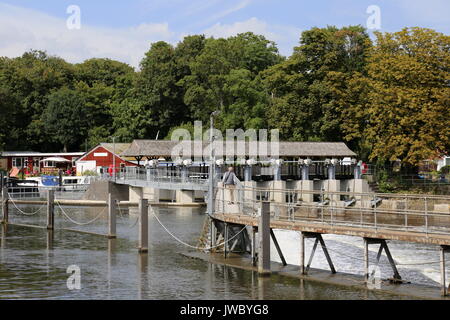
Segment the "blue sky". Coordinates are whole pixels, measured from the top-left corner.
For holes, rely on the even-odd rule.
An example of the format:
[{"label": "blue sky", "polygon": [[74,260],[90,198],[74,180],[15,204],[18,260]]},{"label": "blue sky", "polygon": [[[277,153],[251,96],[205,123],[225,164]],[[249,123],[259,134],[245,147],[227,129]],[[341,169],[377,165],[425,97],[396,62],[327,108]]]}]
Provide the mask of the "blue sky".
[{"label": "blue sky", "polygon": [[[274,0],[131,0],[124,1],[86,0],[14,0],[0,0],[0,56],[17,56],[30,49],[46,50],[51,54],[59,55],[71,62],[79,62],[91,57],[107,57],[120,60],[137,67],[140,60],[153,41],[163,40],[174,44],[186,35],[204,33],[210,36],[227,37],[240,32],[251,31],[262,34],[277,43],[281,53],[285,55],[291,54],[293,47],[298,44],[301,31],[316,26],[334,25],[339,26],[359,24],[365,26],[369,15],[365,12],[370,5],[378,5],[381,13],[381,31],[397,31],[407,26],[429,27],[446,34],[450,34],[450,25],[448,15],[450,11],[450,0],[318,0],[314,1]],[[67,30],[66,21],[69,16],[66,12],[68,5],[78,5],[81,10],[81,30]]]}]

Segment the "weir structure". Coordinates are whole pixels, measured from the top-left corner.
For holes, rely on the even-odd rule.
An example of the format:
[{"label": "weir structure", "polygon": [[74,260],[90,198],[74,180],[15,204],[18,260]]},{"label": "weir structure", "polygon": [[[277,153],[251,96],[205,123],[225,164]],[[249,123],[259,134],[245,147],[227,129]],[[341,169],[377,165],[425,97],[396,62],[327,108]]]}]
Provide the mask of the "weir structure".
[{"label": "weir structure", "polygon": [[[310,191],[290,189],[269,189],[240,186],[235,191],[225,188],[219,183],[215,188],[213,212],[209,215],[213,222],[210,231],[211,244],[216,243],[221,231],[217,226],[221,224],[226,225],[225,230],[246,228],[249,235],[251,257],[261,275],[270,275],[270,242],[271,238],[283,264],[287,264],[273,230],[277,229],[297,231],[300,233],[300,274],[307,275],[317,248],[320,244],[332,274],[337,272],[329,250],[322,236],[328,234],[353,236],[362,238],[364,243],[364,267],[365,279],[368,283],[370,276],[369,245],[378,245],[377,264],[384,251],[394,274],[389,280],[399,284],[403,282],[395,261],[388,247],[388,240],[394,240],[440,246],[441,294],[446,297],[450,292],[446,278],[446,255],[450,250],[450,215],[441,208],[450,204],[450,197],[442,196],[394,194],[385,194],[325,191]],[[314,244],[308,262],[305,261],[305,239],[314,239]],[[230,236],[227,232],[222,235],[224,242],[224,250],[228,256],[232,250],[228,241]],[[230,200],[230,192],[235,192],[233,204]],[[304,199],[316,199],[319,201],[309,201]]]}]

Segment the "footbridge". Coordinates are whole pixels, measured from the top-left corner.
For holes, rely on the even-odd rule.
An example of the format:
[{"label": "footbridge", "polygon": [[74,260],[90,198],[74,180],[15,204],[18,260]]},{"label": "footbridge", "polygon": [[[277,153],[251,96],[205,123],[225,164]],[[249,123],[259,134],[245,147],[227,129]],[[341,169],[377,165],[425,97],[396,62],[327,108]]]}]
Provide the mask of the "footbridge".
[{"label": "footbridge", "polygon": [[175,190],[204,191],[208,191],[208,174],[197,171],[183,170],[184,169],[173,170],[162,168],[151,168],[131,167],[127,167],[117,173],[116,177],[108,177],[109,180],[114,180],[114,182],[135,187],[152,188],[156,189]]},{"label": "footbridge", "polygon": [[[243,228],[247,230],[251,246],[250,250],[252,261],[261,274],[270,274],[270,246],[271,238],[283,264],[287,264],[274,233],[274,229],[292,230],[300,233],[300,274],[307,274],[318,245],[322,248],[332,273],[336,273],[336,269],[322,235],[327,234],[353,236],[362,238],[364,245],[364,259],[366,282],[370,277],[369,245],[379,245],[377,264],[384,251],[393,271],[393,276],[390,280],[396,283],[401,283],[402,279],[388,245],[388,240],[394,240],[440,246],[440,256],[434,261],[417,262],[425,264],[439,263],[441,268],[441,286],[442,296],[449,293],[446,283],[445,253],[450,251],[450,215],[449,210],[450,196],[391,194],[319,191],[292,190],[268,188],[240,187],[235,189],[225,188],[219,184],[216,189],[214,199],[214,210],[210,216],[212,222],[210,232],[211,247],[215,247],[222,238],[225,257],[232,251],[235,244],[231,239]],[[305,239],[313,239],[314,243],[312,252],[307,264],[305,260]]]}]

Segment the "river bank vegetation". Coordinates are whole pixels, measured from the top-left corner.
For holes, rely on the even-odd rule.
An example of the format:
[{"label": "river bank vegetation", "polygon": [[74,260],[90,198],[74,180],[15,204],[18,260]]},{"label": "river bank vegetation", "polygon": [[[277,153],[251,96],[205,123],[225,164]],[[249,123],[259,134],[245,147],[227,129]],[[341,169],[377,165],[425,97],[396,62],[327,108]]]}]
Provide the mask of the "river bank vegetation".
[{"label": "river bank vegetation", "polygon": [[192,128],[194,120],[201,120],[206,127],[211,111],[222,110],[217,120],[217,127],[223,130],[230,128],[280,128],[280,139],[300,141],[344,141],[365,160],[381,162],[399,160],[412,167],[422,160],[442,155],[450,150],[450,37],[429,29],[411,28],[392,33],[377,33],[371,38],[362,26],[313,28],[302,33],[299,43],[290,57],[281,57],[275,43],[258,34],[246,33],[224,39],[207,38],[202,35],[187,36],[175,46],[165,42],[153,42],[137,70],[122,62],[96,58],[74,65],[42,51],[30,51],[17,58],[0,58],[0,150],[36,150],[40,151],[85,150],[114,135],[118,141],[127,142],[139,138],[164,138],[176,127]]}]

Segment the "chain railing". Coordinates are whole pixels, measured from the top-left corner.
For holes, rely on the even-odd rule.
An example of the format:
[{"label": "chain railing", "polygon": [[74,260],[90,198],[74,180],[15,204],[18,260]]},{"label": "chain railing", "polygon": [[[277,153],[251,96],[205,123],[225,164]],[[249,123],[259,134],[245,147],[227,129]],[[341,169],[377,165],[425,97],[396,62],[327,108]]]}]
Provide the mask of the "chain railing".
[{"label": "chain railing", "polygon": [[332,226],[344,226],[366,228],[375,230],[384,229],[417,232],[428,234],[450,234],[450,214],[449,210],[450,196],[399,194],[389,194],[342,192],[335,192],[322,190],[312,191],[290,189],[286,190],[258,188],[253,188],[238,186],[234,189],[218,185],[215,195],[215,213],[229,214],[256,217],[263,201],[270,201],[271,219],[279,221],[316,223]]}]

